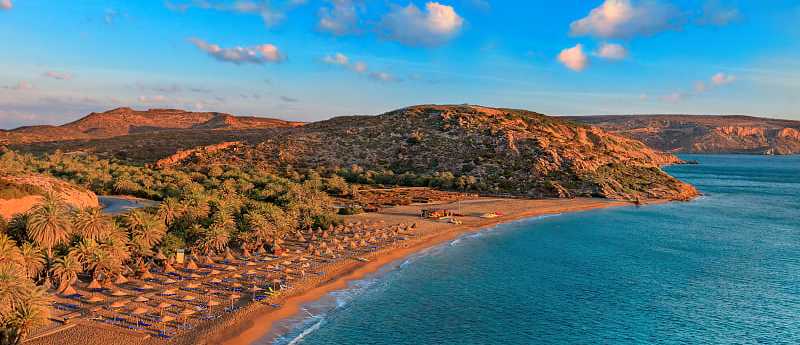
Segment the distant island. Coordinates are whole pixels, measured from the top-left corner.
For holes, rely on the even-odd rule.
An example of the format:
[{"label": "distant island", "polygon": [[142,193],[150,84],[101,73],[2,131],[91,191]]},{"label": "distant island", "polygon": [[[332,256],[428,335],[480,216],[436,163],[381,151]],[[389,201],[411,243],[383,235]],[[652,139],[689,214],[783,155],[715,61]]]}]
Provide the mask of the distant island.
[{"label": "distant island", "polygon": [[692,115],[603,115],[601,116],[576,116],[562,117],[577,122],[598,126],[608,131],[641,141],[654,149],[676,153],[693,153],[716,154],[729,153],[746,154],[783,155],[800,154],[800,121],[764,118],[748,116]]}]

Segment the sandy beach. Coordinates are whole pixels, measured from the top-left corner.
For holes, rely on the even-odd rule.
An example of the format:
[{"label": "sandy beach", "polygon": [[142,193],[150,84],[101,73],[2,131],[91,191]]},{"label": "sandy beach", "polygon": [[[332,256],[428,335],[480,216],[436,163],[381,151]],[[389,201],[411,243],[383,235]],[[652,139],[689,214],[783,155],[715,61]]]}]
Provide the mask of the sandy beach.
[{"label": "sandy beach", "polygon": [[[522,199],[481,198],[441,204],[421,204],[387,208],[375,213],[366,213],[345,217],[344,222],[357,229],[359,224],[373,224],[373,229],[414,229],[412,235],[383,243],[374,250],[361,251],[306,268],[317,274],[300,274],[279,294],[254,303],[249,297],[250,293],[244,291],[233,308],[209,320],[186,317],[182,324],[190,323],[191,327],[182,330],[180,322],[174,325],[178,331],[167,339],[152,336],[145,331],[138,331],[107,321],[119,317],[108,306],[91,308],[92,312],[72,312],[57,316],[76,318],[63,323],[55,322],[46,330],[33,335],[25,344],[63,344],[67,345],[120,344],[219,344],[241,345],[249,344],[273,334],[273,326],[279,321],[297,315],[304,304],[320,299],[330,292],[346,288],[351,281],[360,279],[379,270],[384,266],[425,249],[453,239],[465,234],[503,223],[536,216],[582,211],[601,208],[630,205],[626,202],[587,198],[534,200]],[[213,291],[224,298],[223,292],[210,287],[205,294],[185,289],[186,285],[210,286],[210,277],[164,285],[153,292],[139,294],[150,298],[149,302],[136,304],[126,297],[132,303],[127,307],[132,310],[134,304],[152,310],[157,301],[169,301],[175,313],[184,301],[163,295],[164,289],[180,286],[179,293],[194,294],[197,301],[210,300]],[[458,214],[456,223],[445,220],[422,219],[420,212],[426,208],[439,208],[451,210]],[[256,260],[248,261],[240,257],[239,266],[241,273],[253,271],[250,267],[265,268],[257,266]],[[484,216],[492,211],[503,215],[490,219]],[[275,265],[283,258],[270,261],[268,265]],[[114,297],[109,295],[106,304]],[[230,275],[239,272],[231,270]]]},{"label": "sandy beach", "polygon": [[[233,324],[219,325],[202,337],[192,339],[183,343],[239,345],[250,344],[270,334],[273,326],[281,320],[296,315],[304,304],[318,300],[330,292],[346,288],[350,281],[361,279],[377,271],[386,265],[409,256],[424,249],[452,240],[466,233],[473,232],[502,223],[543,215],[573,212],[602,208],[630,205],[630,203],[588,198],[543,200],[483,198],[456,203],[444,204],[435,206],[457,210],[466,216],[458,218],[464,223],[457,225],[439,221],[422,220],[419,216],[420,209],[432,207],[430,204],[405,206],[388,209],[381,212],[364,214],[348,217],[347,221],[368,220],[382,220],[388,223],[416,223],[423,235],[409,243],[399,247],[389,248],[364,256],[369,262],[351,261],[340,267],[336,267],[328,278],[315,286],[284,299],[279,310],[266,306],[250,312],[252,316]],[[501,217],[488,219],[479,217],[488,211],[501,211],[505,215]]]}]

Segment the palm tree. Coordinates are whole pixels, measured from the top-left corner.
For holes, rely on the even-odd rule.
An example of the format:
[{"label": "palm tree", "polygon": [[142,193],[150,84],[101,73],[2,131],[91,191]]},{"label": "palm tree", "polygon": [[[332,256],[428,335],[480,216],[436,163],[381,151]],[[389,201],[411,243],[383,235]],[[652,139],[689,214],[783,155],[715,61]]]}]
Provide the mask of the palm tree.
[{"label": "palm tree", "polygon": [[47,321],[48,315],[49,296],[43,287],[37,287],[31,280],[26,278],[21,268],[10,262],[0,262],[0,342],[12,344],[19,344],[32,328]]},{"label": "palm tree", "polygon": [[56,259],[51,269],[51,273],[59,283],[58,289],[61,290],[67,286],[74,283],[77,279],[78,274],[82,272],[83,270],[81,263],[74,255],[66,255]]},{"label": "palm tree", "polygon": [[21,259],[21,254],[19,249],[16,244],[16,242],[5,234],[0,232],[0,262],[19,262]]},{"label": "palm tree", "polygon": [[82,237],[98,241],[106,236],[110,226],[111,218],[104,214],[100,208],[87,208],[75,212],[74,219],[74,232]]},{"label": "palm tree", "polygon": [[49,315],[49,310],[50,296],[43,287],[39,286],[31,285],[28,289],[24,299],[21,303],[10,316],[9,324],[16,328],[20,339],[25,339],[31,329],[43,325],[47,322]]},{"label": "palm tree", "polygon": [[131,235],[133,241],[140,249],[144,253],[149,253],[153,246],[159,243],[166,233],[166,227],[159,219],[141,210],[136,209],[130,212],[124,216],[124,220]]},{"label": "palm tree", "polygon": [[220,251],[227,247],[227,245],[230,240],[230,231],[220,224],[213,224],[204,232],[200,246],[205,253],[207,254],[213,251]]},{"label": "palm tree", "polygon": [[44,200],[31,211],[29,217],[27,224],[28,237],[41,247],[46,248],[48,261],[52,258],[52,248],[59,244],[67,242],[72,229],[69,214],[69,207],[53,194],[48,194]]},{"label": "palm tree", "polygon": [[183,212],[181,203],[177,199],[173,198],[166,198],[160,203],[157,213],[158,217],[163,220],[167,227],[171,226],[177,219],[181,217]]},{"label": "palm tree", "polygon": [[20,262],[24,270],[24,272],[29,279],[35,279],[44,268],[45,260],[42,254],[41,249],[30,243],[24,243],[20,249]]}]

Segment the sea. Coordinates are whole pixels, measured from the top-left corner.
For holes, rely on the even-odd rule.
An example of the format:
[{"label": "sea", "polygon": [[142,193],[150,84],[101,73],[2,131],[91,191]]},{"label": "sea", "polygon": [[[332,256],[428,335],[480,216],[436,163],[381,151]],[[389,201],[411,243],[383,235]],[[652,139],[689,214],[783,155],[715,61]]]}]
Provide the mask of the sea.
[{"label": "sea", "polygon": [[681,165],[665,168],[670,174],[695,185],[704,195],[694,201],[599,210],[527,219],[493,227],[433,248],[387,266],[379,272],[305,306],[303,313],[278,325],[273,333],[257,343],[286,345],[359,344],[391,345],[411,344],[800,344],[800,156],[686,155],[681,158],[699,161],[698,165]]}]

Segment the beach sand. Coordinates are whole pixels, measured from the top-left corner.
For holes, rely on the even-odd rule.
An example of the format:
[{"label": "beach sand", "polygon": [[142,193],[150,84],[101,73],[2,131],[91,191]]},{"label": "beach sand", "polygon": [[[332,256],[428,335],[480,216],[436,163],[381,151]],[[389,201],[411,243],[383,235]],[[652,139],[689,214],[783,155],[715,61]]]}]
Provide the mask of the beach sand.
[{"label": "beach sand", "polygon": [[[303,305],[326,296],[329,292],[347,288],[349,281],[358,280],[379,270],[386,265],[402,259],[422,250],[454,239],[466,233],[477,231],[498,224],[543,215],[583,211],[593,209],[630,205],[626,202],[590,198],[533,200],[523,199],[480,198],[451,203],[410,205],[387,208],[375,213],[367,213],[345,217],[346,223],[380,223],[389,226],[400,224],[416,224],[415,235],[407,240],[397,242],[359,256],[369,261],[365,262],[352,259],[341,259],[316,268],[323,275],[308,275],[278,296],[270,299],[268,303],[239,303],[241,309],[212,321],[198,323],[192,330],[165,341],[130,331],[87,320],[75,320],[76,324],[61,331],[48,332],[29,340],[25,344],[43,345],[58,344],[70,345],[105,344],[215,344],[242,345],[249,344],[273,334],[273,326],[281,320],[298,315]],[[456,217],[462,224],[455,224],[442,220],[421,219],[420,213],[423,208],[444,208],[463,215]],[[489,212],[502,212],[502,216],[495,218],[480,217]],[[280,305],[276,309],[272,304]]]}]

